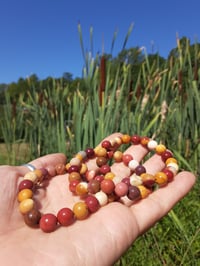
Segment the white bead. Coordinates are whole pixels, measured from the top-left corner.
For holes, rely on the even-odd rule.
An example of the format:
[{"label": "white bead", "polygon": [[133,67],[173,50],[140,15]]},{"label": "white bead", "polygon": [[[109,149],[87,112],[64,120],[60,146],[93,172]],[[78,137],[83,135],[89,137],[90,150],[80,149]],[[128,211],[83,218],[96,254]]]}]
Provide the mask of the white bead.
[{"label": "white bead", "polygon": [[138,161],[133,159],[134,160],[130,160],[128,164],[128,166],[131,170],[135,170],[135,169],[139,164],[139,162]]},{"label": "white bead", "polygon": [[115,183],[115,185],[119,183],[120,181],[121,183],[121,178],[122,177],[116,176],[111,180]]},{"label": "white bead", "polygon": [[154,150],[158,144],[157,141],[153,140],[150,140],[147,145],[148,149],[150,150]]},{"label": "white bead", "polygon": [[85,157],[86,158],[87,155],[85,151],[80,151],[76,154],[80,154],[84,160]]},{"label": "white bead", "polygon": [[23,179],[26,180],[30,180],[34,183],[36,183],[38,181],[38,177],[34,171],[33,171],[26,173]]},{"label": "white bead", "polygon": [[130,176],[130,184],[134,186],[137,186],[142,184],[142,180],[140,176],[139,176],[134,173],[134,174]]},{"label": "white bead", "polygon": [[72,158],[70,161],[71,166],[72,165],[76,165],[79,166],[81,163],[80,159],[76,158]]},{"label": "white bead", "polygon": [[[172,168],[175,169],[176,173],[178,172],[179,168],[178,164],[171,162],[173,163],[169,163],[167,166],[168,169],[169,167],[171,171],[171,167]],[[173,173],[174,171],[175,170],[172,171]]]},{"label": "white bead", "polygon": [[108,202],[108,198],[106,194],[107,193],[102,192],[104,191],[100,191],[98,192],[94,195],[97,199],[99,202],[100,206],[103,206],[107,204]]}]

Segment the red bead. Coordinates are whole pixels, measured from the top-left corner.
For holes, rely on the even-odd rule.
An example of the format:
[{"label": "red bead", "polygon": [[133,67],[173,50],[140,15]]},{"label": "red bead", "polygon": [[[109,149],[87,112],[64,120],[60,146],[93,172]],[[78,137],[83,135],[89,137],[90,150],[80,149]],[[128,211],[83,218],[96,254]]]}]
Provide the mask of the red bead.
[{"label": "red bead", "polygon": [[59,211],[57,215],[58,222],[63,226],[67,226],[72,224],[74,221],[74,214],[72,210],[68,208],[63,208],[60,210]]},{"label": "red bead", "polygon": [[71,182],[70,180],[69,186],[69,190],[73,193],[77,192],[76,191],[76,186],[81,182],[78,180],[72,180]]},{"label": "red bead", "polygon": [[122,179],[122,183],[123,182],[129,186],[130,184],[130,178],[129,177],[125,177]]},{"label": "red bead", "polygon": [[169,182],[171,182],[172,181],[174,177],[174,173],[167,168],[163,169],[162,173],[163,172],[167,175],[168,181]]},{"label": "red bead", "polygon": [[168,150],[164,151],[161,155],[162,159],[164,162],[169,158],[173,157],[173,155],[171,151]]},{"label": "red bead", "polygon": [[140,144],[140,140],[141,140],[140,136],[136,135],[132,135],[134,136],[131,136],[131,142],[136,145],[139,144]]},{"label": "red bead", "polygon": [[89,195],[85,200],[86,206],[87,204],[88,210],[92,213],[93,213],[97,211],[99,209],[100,205],[96,197],[91,195]]},{"label": "red bead", "polygon": [[104,175],[109,172],[111,171],[111,169],[109,165],[105,164],[106,165],[102,165],[99,170],[101,174],[105,174]]},{"label": "red bead", "polygon": [[94,177],[94,180],[96,180],[100,182],[100,183],[104,180],[104,176],[102,175],[98,175]]},{"label": "red bead", "polygon": [[130,185],[128,189],[127,197],[131,200],[136,200],[140,199],[141,195],[139,188],[136,186],[134,186]]},{"label": "red bead", "polygon": [[20,191],[24,189],[32,189],[34,184],[33,181],[26,179],[25,179],[21,181],[18,188],[19,190]]},{"label": "red bead", "polygon": [[101,146],[107,150],[111,149],[112,146],[110,141],[106,140],[104,140],[101,144]]},{"label": "red bead", "polygon": [[85,150],[87,157],[88,158],[90,159],[93,158],[95,155],[94,149],[90,148],[88,148]]},{"label": "red bead", "polygon": [[123,154],[123,155],[122,159],[124,164],[128,166],[128,164],[132,159],[133,161],[133,156],[129,154]]},{"label": "red bead", "polygon": [[41,229],[42,230],[47,233],[53,232],[56,229],[57,225],[57,218],[54,214],[48,213],[49,214],[44,214],[41,218],[39,224],[39,225]]},{"label": "red bead", "polygon": [[81,171],[80,170],[80,167],[77,165],[73,165],[68,168],[68,173],[77,172]]},{"label": "red bead", "polygon": [[101,183],[101,189],[104,193],[109,194],[110,194],[114,191],[115,187],[115,186],[114,182],[110,179],[104,179]]},{"label": "red bead", "polygon": [[128,186],[125,182],[121,182],[117,184],[116,184],[115,188],[115,192],[118,197],[122,197],[126,195],[127,195],[128,190]]}]

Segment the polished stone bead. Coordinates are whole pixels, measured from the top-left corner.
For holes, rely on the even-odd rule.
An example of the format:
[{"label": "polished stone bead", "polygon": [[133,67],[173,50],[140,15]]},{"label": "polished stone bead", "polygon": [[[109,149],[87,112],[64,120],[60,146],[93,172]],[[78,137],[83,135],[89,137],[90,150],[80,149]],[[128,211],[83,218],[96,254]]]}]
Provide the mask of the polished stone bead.
[{"label": "polished stone bead", "polygon": [[24,216],[24,220],[27,225],[31,227],[35,227],[39,225],[40,217],[41,219],[41,214],[38,210],[34,209],[30,210],[32,211],[27,212]]},{"label": "polished stone bead", "polygon": [[127,195],[128,191],[128,185],[126,183],[122,182],[119,183],[115,185],[115,190],[114,190],[116,194],[118,197],[122,197],[126,195]]},{"label": "polished stone bead", "polygon": [[71,225],[74,221],[74,215],[73,211],[69,208],[62,208],[57,214],[57,218],[59,223],[63,226],[67,226]]},{"label": "polished stone bead", "polygon": [[20,183],[18,188],[19,190],[20,191],[24,189],[32,189],[34,184],[31,180],[22,180]]},{"label": "polished stone bead", "polygon": [[125,164],[127,167],[129,163],[132,159],[133,161],[133,156],[130,154],[123,154],[123,155],[122,159],[124,164]]},{"label": "polished stone bead", "polygon": [[115,185],[113,181],[110,179],[105,179],[101,182],[100,187],[101,185],[101,189],[104,193],[108,194],[111,194],[114,190],[115,189]]},{"label": "polished stone bead", "polygon": [[94,194],[100,191],[100,181],[95,179],[91,180],[90,180],[88,184],[88,192],[92,194]]},{"label": "polished stone bead", "polygon": [[140,199],[141,195],[140,191],[137,186],[133,186],[131,184],[128,188],[128,190],[127,197],[131,200],[136,200]]},{"label": "polished stone bead", "polygon": [[76,218],[76,219],[81,220],[86,219],[88,217],[89,213],[89,211],[86,203],[84,202],[77,202],[73,207],[73,211]]},{"label": "polished stone bead", "polygon": [[100,173],[104,175],[109,172],[111,171],[111,169],[109,165],[107,164],[103,165],[102,165],[99,170]]},{"label": "polished stone bead", "polygon": [[34,205],[34,201],[32,199],[28,198],[29,199],[26,199],[20,202],[19,207],[20,212],[23,214],[27,213],[28,212],[33,209]]},{"label": "polished stone bead", "polygon": [[101,146],[107,150],[110,150],[112,146],[110,141],[108,140],[104,140],[101,144]]},{"label": "polished stone bead", "polygon": [[141,174],[146,172],[146,170],[144,166],[140,165],[138,165],[135,169],[136,176],[137,175],[141,175]]},{"label": "polished stone bead", "polygon": [[39,225],[41,229],[41,230],[47,233],[54,232],[57,227],[57,218],[54,214],[48,213],[42,216],[40,220]]},{"label": "polished stone bead", "polygon": [[106,164],[108,160],[106,157],[97,157],[96,162],[97,166],[100,167]]},{"label": "polished stone bead", "polygon": [[136,145],[139,144],[140,144],[140,140],[141,140],[140,136],[136,135],[132,135],[134,136],[131,136],[131,142]]},{"label": "polished stone bead", "polygon": [[99,209],[100,205],[96,197],[92,195],[89,195],[85,200],[85,202],[90,212],[93,213],[97,211]]},{"label": "polished stone bead", "polygon": [[32,198],[33,194],[32,190],[30,189],[24,189],[22,190],[18,193],[18,194],[17,198],[19,202],[21,202],[26,199]]},{"label": "polished stone bead", "polygon": [[59,175],[65,174],[66,170],[65,165],[63,164],[57,164],[55,167],[56,174]]}]

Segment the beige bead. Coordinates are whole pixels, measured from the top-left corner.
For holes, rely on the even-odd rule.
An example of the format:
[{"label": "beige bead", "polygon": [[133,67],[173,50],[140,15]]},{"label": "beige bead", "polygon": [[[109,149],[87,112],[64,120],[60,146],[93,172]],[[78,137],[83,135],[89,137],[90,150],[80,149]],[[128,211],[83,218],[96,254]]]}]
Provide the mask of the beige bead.
[{"label": "beige bead", "polygon": [[22,214],[24,214],[28,212],[33,209],[34,205],[34,201],[33,200],[29,198],[30,199],[26,199],[22,201],[19,205],[19,209]]},{"label": "beige bead", "polygon": [[130,184],[133,186],[137,186],[142,184],[142,178],[139,176],[135,174],[134,174],[130,176]]},{"label": "beige bead", "polygon": [[96,193],[95,196],[99,202],[100,206],[103,206],[107,204],[108,202],[108,196],[102,191],[100,191]]},{"label": "beige bead", "polygon": [[24,177],[24,179],[29,180],[30,180],[34,183],[36,183],[38,179],[38,178],[37,174],[33,171],[26,173]]}]

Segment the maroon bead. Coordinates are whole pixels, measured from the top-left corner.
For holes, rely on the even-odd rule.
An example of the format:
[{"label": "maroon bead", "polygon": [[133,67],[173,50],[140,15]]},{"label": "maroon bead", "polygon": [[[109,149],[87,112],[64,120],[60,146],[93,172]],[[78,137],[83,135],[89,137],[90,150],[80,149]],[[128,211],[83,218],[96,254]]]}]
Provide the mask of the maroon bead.
[{"label": "maroon bead", "polygon": [[110,150],[112,146],[110,141],[106,140],[104,140],[101,144],[101,146],[107,150]]},{"label": "maroon bead", "polygon": [[99,208],[100,206],[99,202],[95,196],[89,195],[85,200],[85,202],[90,212],[92,213],[96,212]]},{"label": "maroon bead", "polygon": [[104,180],[104,176],[102,175],[98,175],[94,177],[94,180],[96,180],[100,182],[100,183]]},{"label": "maroon bead", "polygon": [[163,169],[162,172],[163,172],[167,175],[168,181],[169,182],[171,182],[172,181],[174,177],[174,173],[167,168]]},{"label": "maroon bead", "polygon": [[69,208],[63,208],[60,210],[59,211],[57,215],[58,222],[63,226],[67,226],[71,225],[74,221],[74,215],[73,211]]},{"label": "maroon bead", "polygon": [[25,214],[24,216],[24,220],[27,225],[31,227],[35,227],[38,226],[41,218],[41,214],[38,210],[34,209],[32,209],[32,210]]},{"label": "maroon bead", "polygon": [[100,181],[98,180],[92,179],[94,180],[90,180],[88,184],[88,192],[92,194],[94,194],[100,191]]},{"label": "maroon bead", "polygon": [[131,136],[131,142],[136,145],[139,144],[140,144],[140,140],[141,140],[140,136],[136,135],[132,135],[134,136]]},{"label": "maroon bead", "polygon": [[19,190],[20,191],[24,189],[32,189],[34,184],[31,180],[25,179],[21,181],[18,188]]},{"label": "maroon bead", "polygon": [[168,150],[164,151],[161,155],[161,157],[164,162],[169,158],[173,157],[173,155],[171,151]]},{"label": "maroon bead", "polygon": [[55,230],[57,226],[57,218],[54,214],[48,213],[49,214],[44,214],[41,218],[39,224],[39,225],[41,229],[42,230],[47,233],[49,233],[55,231]]},{"label": "maroon bead", "polygon": [[90,148],[87,148],[85,151],[87,155],[87,158],[91,159],[92,158],[96,155],[95,154],[94,149]]},{"label": "maroon bead", "polygon": [[130,184],[130,178],[129,177],[125,177],[122,179],[122,183],[123,182],[129,186]]},{"label": "maroon bead", "polygon": [[140,199],[141,195],[139,188],[136,186],[134,186],[130,185],[128,189],[127,197],[131,200],[136,200]]},{"label": "maroon bead", "polygon": [[79,172],[80,168],[78,165],[73,165],[68,168],[68,173],[75,172]]},{"label": "maroon bead", "polygon": [[140,165],[138,165],[135,169],[135,171],[136,175],[140,175],[139,176],[143,173],[146,173],[146,170],[144,166]]},{"label": "maroon bead", "polygon": [[105,164],[106,165],[102,165],[99,170],[101,174],[105,174],[104,175],[109,172],[111,171],[111,169],[109,165]]}]

